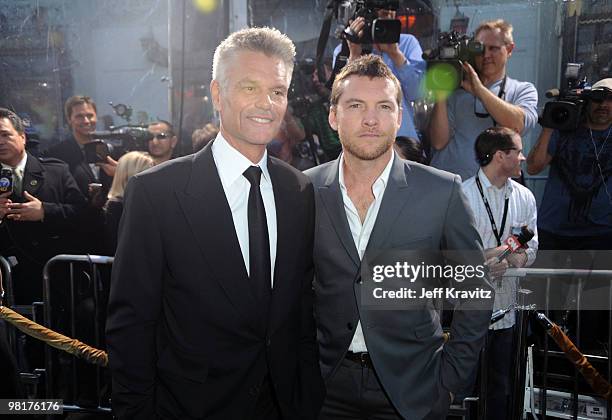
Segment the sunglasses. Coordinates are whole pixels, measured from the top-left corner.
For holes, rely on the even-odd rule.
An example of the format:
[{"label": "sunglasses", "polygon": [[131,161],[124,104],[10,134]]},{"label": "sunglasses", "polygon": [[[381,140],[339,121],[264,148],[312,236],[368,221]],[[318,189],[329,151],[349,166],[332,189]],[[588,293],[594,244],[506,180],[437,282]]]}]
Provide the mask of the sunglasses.
[{"label": "sunglasses", "polygon": [[605,96],[601,96],[597,95],[599,96],[593,96],[590,98],[591,102],[599,104],[605,101],[612,101],[612,95]]},{"label": "sunglasses", "polygon": [[165,140],[169,139],[173,136],[172,133],[159,133],[157,134],[152,134],[151,140],[157,139],[160,140]]},{"label": "sunglasses", "polygon": [[605,87],[600,87],[594,89],[590,91],[586,91],[585,96],[591,101],[597,103],[601,103],[604,101],[608,101],[612,100],[612,89]]}]

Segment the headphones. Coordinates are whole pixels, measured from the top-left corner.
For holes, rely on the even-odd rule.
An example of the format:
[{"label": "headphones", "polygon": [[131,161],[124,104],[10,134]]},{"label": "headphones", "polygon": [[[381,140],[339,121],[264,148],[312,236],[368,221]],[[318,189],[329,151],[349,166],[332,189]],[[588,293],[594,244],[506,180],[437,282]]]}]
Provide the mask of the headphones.
[{"label": "headphones", "polygon": [[487,165],[492,161],[493,155],[492,155],[488,153],[479,158],[478,156],[477,160],[480,166],[483,167]]}]

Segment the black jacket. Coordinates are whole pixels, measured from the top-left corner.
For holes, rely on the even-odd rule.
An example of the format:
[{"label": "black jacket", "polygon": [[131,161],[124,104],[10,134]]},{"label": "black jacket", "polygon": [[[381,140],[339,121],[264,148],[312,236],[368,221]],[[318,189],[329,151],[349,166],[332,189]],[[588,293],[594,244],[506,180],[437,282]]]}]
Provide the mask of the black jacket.
[{"label": "black jacket", "polygon": [[106,335],[113,381],[113,410],[120,419],[150,419],[158,417],[169,419],[250,419],[263,378],[268,373],[285,419],[316,419],[322,403],[324,391],[320,372],[312,306],[312,256],[314,217],[314,200],[312,186],[304,175],[279,160],[271,158],[268,163],[275,199],[278,237],[273,289],[266,334],[261,323],[262,309],[258,307],[249,287],[249,281],[233,223],[232,215],[208,144],[201,152],[162,164],[132,177],[128,184],[112,276]]},{"label": "black jacket", "polygon": [[108,191],[112,182],[112,178],[105,174],[104,171],[100,170],[100,180],[98,181],[95,176],[89,165],[85,160],[84,154],[76,140],[73,136],[53,146],[45,152],[45,156],[59,159],[68,164],[70,171],[83,195],[88,197],[88,184],[99,182],[103,184],[103,188]]},{"label": "black jacket", "polygon": [[[84,196],[89,200],[88,185],[91,183],[102,183],[104,194],[109,190],[112,183],[112,177],[107,175],[100,168],[100,178],[98,181],[89,165],[85,160],[84,154],[76,140],[72,137],[57,144],[46,151],[45,156],[51,157],[59,159],[68,164],[71,173],[74,178],[79,189]],[[105,228],[104,223],[104,215],[102,209],[89,204],[79,216],[79,233],[78,246],[75,253],[80,254],[108,254],[108,248],[104,232]]]},{"label": "black jacket", "polygon": [[[44,210],[44,220],[37,222],[22,222],[5,219],[0,223],[0,248],[4,257],[12,256],[16,257],[19,269],[23,272],[27,268],[28,275],[35,275],[40,276],[40,271],[48,259],[59,253],[70,253],[74,251],[74,233],[77,229],[79,214],[86,204],[86,200],[79,190],[74,179],[70,173],[66,164],[56,159],[46,158],[37,158],[29,154],[27,160],[22,183],[23,190],[42,201]],[[37,296],[41,289],[40,283],[29,286],[30,291],[35,291]],[[24,196],[12,196],[11,200],[19,202],[25,202]],[[33,283],[34,279],[28,279],[28,283]],[[14,278],[14,285],[20,283]]]}]

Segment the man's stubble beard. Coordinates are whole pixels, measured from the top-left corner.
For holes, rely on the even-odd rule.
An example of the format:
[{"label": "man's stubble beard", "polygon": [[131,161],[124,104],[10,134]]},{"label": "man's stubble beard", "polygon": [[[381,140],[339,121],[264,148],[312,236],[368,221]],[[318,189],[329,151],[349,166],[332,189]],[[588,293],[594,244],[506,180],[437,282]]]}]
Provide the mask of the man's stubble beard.
[{"label": "man's stubble beard", "polygon": [[371,151],[365,150],[359,146],[350,141],[348,142],[342,142],[342,146],[344,151],[356,157],[361,160],[368,161],[375,160],[384,155],[389,149],[393,147],[393,141],[386,141]]}]

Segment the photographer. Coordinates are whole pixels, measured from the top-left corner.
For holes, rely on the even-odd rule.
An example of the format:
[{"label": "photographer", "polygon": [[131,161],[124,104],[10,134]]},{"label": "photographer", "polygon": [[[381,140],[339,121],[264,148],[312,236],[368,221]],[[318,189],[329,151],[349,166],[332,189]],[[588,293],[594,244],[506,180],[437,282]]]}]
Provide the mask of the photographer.
[{"label": "photographer", "polygon": [[[374,44],[372,53],[380,56],[400,82],[403,94],[402,107],[402,123],[397,135],[415,138],[419,138],[414,123],[413,111],[410,102],[419,98],[420,83],[426,68],[426,64],[422,57],[422,50],[418,40],[411,34],[400,34],[399,42],[390,44]],[[364,36],[365,19],[360,16],[353,20],[345,31],[360,38]],[[347,41],[349,51],[348,62],[355,60],[362,55],[363,44]],[[378,19],[395,19],[396,11],[382,8],[376,11]],[[334,64],[342,48],[342,43],[334,49]]]},{"label": "photographer", "polygon": [[80,237],[77,253],[102,253],[105,248],[103,244],[104,235],[104,220],[101,208],[105,202],[106,193],[110,187],[117,163],[113,158],[107,156],[107,163],[88,163],[85,154],[85,144],[92,142],[91,133],[96,130],[97,116],[97,108],[93,98],[79,95],[68,98],[64,106],[65,116],[72,131],[72,136],[48,149],[44,156],[56,158],[68,164],[70,171],[83,195],[89,198],[89,204],[80,215]]},{"label": "photographer", "polygon": [[0,162],[3,169],[10,169],[12,173],[12,189],[0,195],[0,250],[2,255],[11,261],[15,300],[19,304],[27,304],[42,298],[42,287],[41,278],[42,268],[49,258],[57,254],[71,252],[69,242],[70,232],[75,230],[76,215],[86,202],[64,162],[54,159],[38,159],[25,151],[25,136],[23,123],[17,115],[9,110],[0,107]]},{"label": "photographer", "polygon": [[71,172],[83,194],[87,196],[89,192],[89,184],[96,183],[102,183],[106,192],[110,186],[117,162],[109,156],[106,163],[87,163],[84,154],[84,145],[92,141],[91,134],[96,129],[97,117],[97,108],[93,99],[87,96],[76,95],[68,98],[64,106],[65,116],[72,132],[71,137],[59,143],[47,150],[46,156],[57,158],[68,164]]},{"label": "photographer", "polygon": [[172,158],[178,140],[171,123],[163,120],[159,120],[151,123],[148,126],[148,131],[151,133],[152,137],[147,143],[148,151],[156,165],[167,161]]},{"label": "photographer", "polygon": [[584,95],[587,101],[583,123],[577,129],[570,131],[562,131],[544,128],[527,159],[527,172],[532,175],[539,173],[550,163],[550,170],[538,216],[541,248],[558,250],[579,249],[595,250],[608,249],[612,247],[612,169],[612,78],[606,78],[594,84],[590,92]]},{"label": "photographer", "polygon": [[537,92],[532,83],[518,81],[507,76],[506,64],[515,46],[512,35],[513,26],[502,19],[482,22],[475,31],[475,40],[484,44],[484,55],[475,56],[476,70],[467,62],[463,62],[464,78],[459,89],[446,98],[447,92],[435,92],[438,99],[431,116],[428,133],[434,153],[431,162],[431,166],[459,174],[464,180],[475,175],[479,168],[473,154],[475,140],[479,133],[492,125],[511,128],[524,137],[525,132],[537,124]]}]

